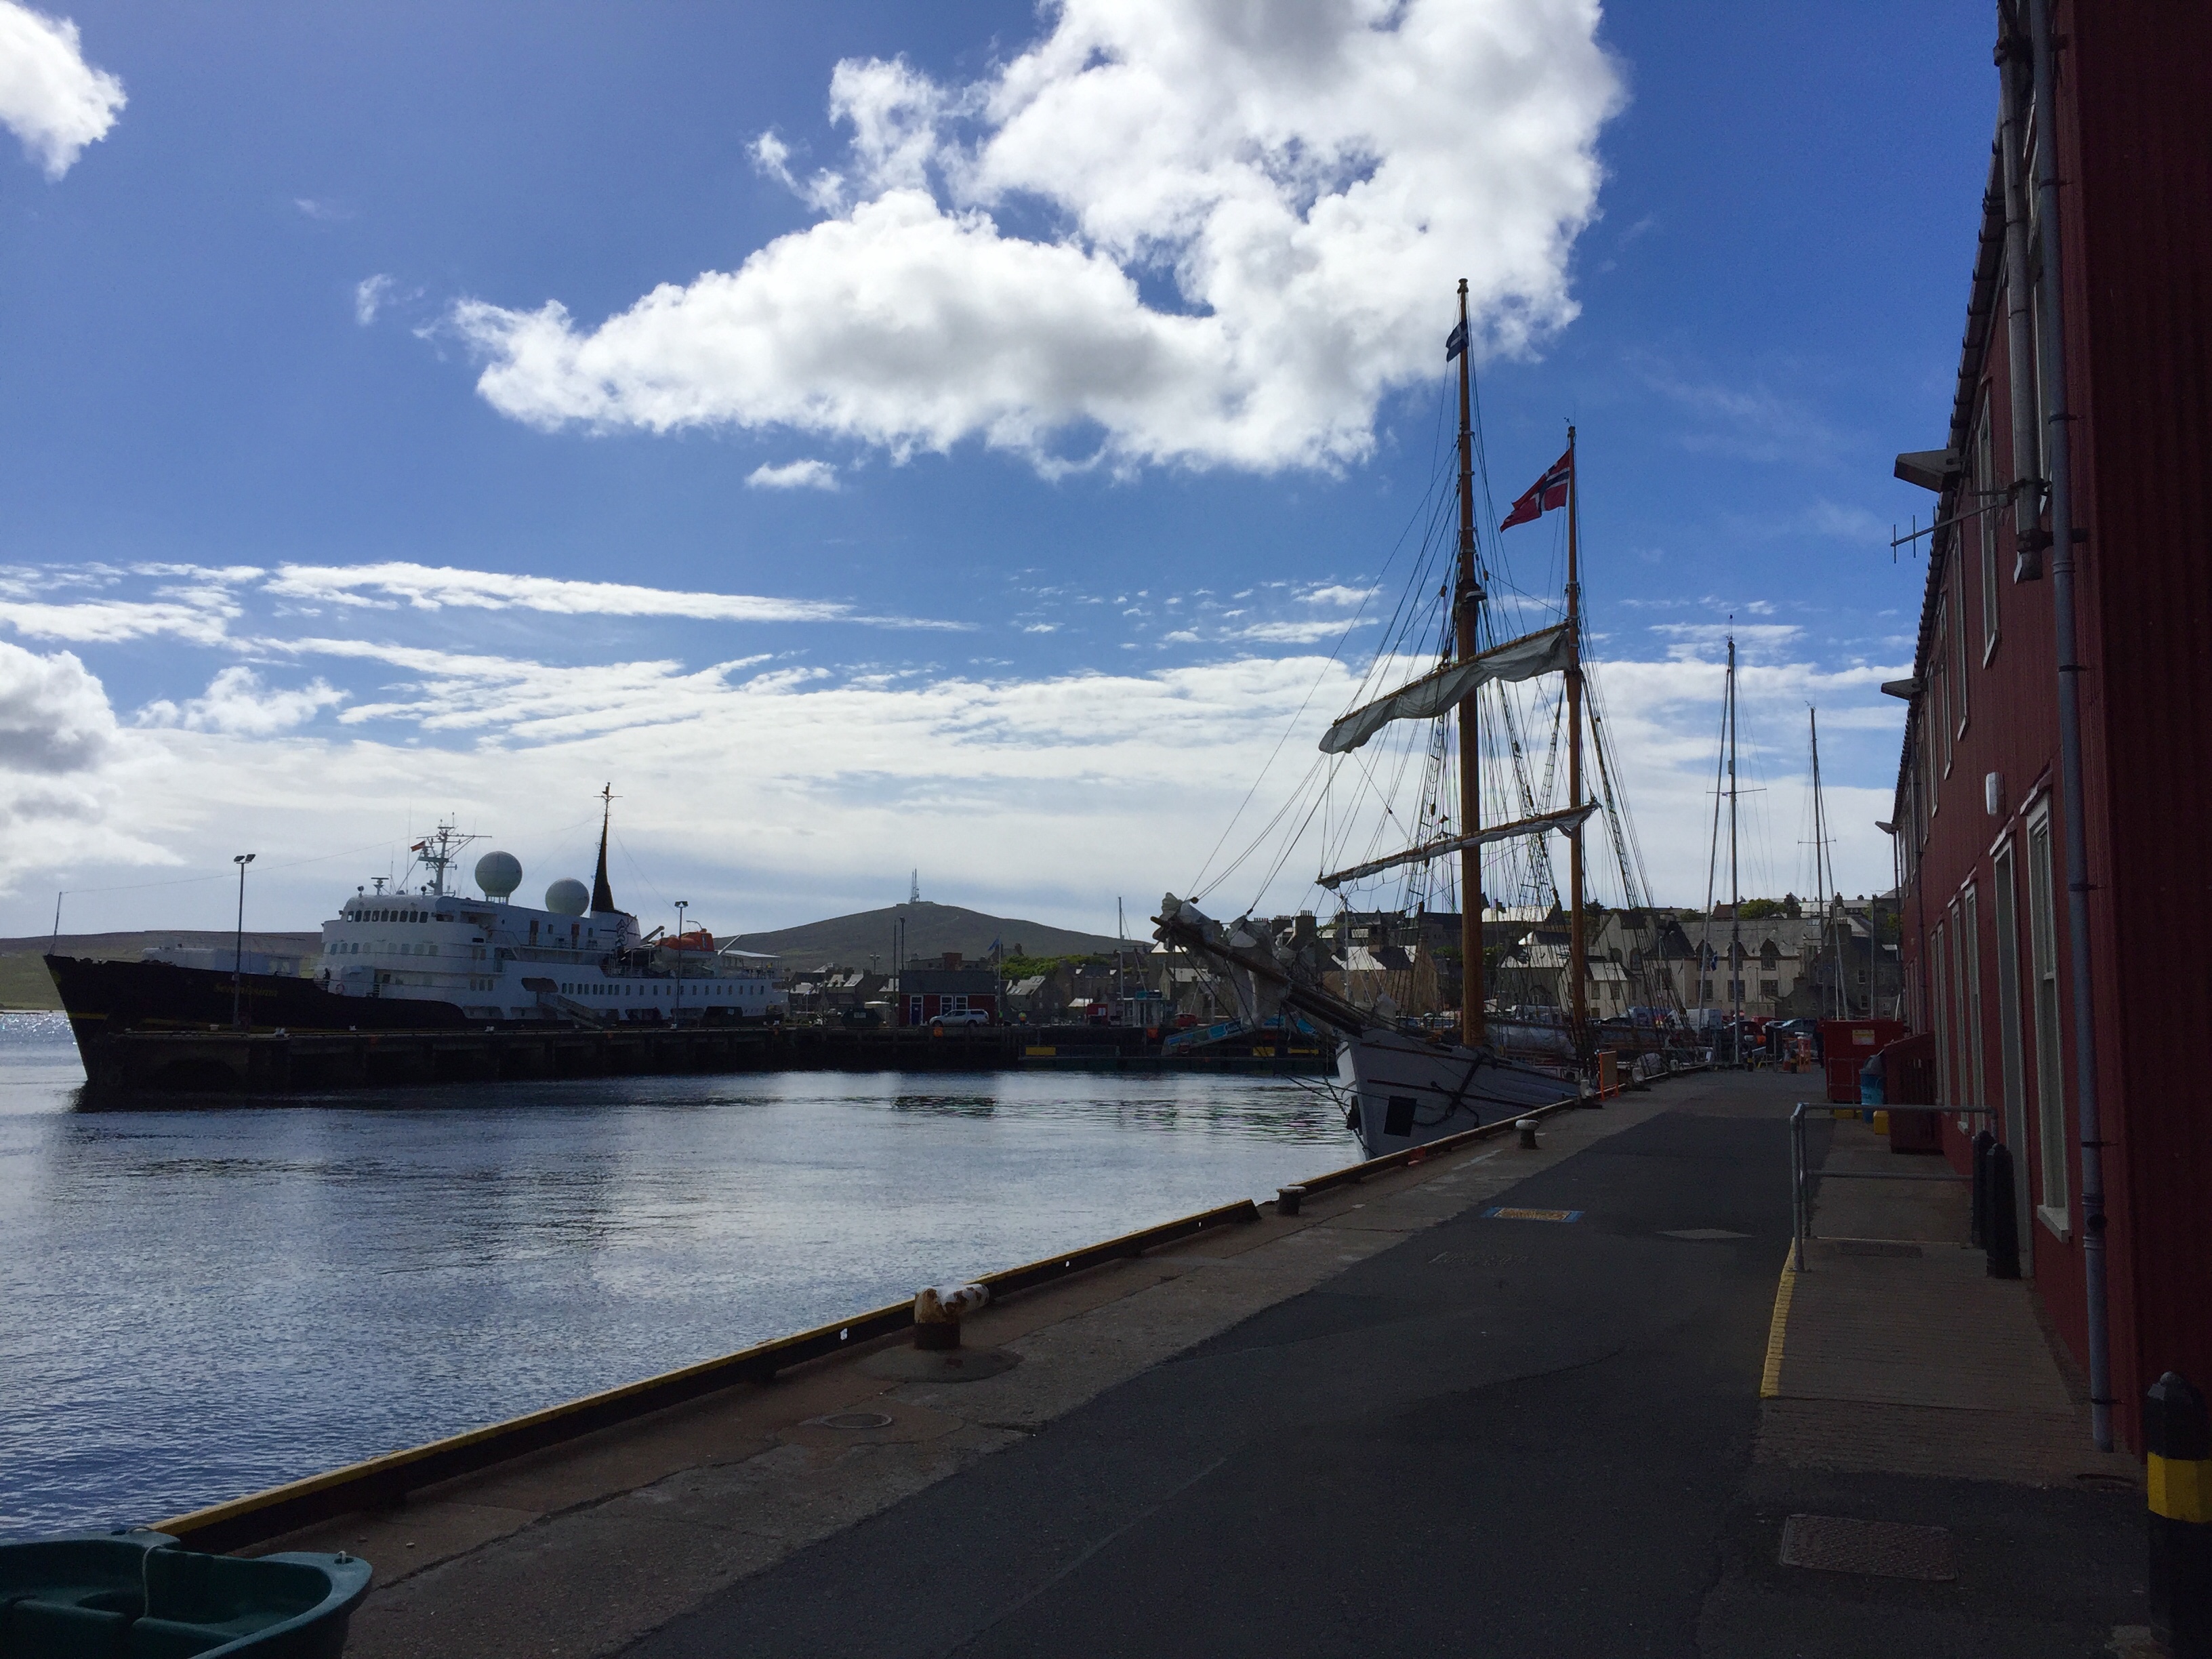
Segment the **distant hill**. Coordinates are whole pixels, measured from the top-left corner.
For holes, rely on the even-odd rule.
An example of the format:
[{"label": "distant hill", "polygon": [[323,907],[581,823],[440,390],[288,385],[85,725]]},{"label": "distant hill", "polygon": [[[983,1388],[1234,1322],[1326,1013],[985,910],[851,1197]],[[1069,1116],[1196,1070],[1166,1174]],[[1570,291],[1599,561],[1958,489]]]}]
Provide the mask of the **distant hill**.
[{"label": "distant hill", "polygon": [[1070,931],[1019,919],[999,917],[956,906],[926,902],[901,904],[775,931],[741,935],[731,942],[738,949],[777,955],[787,969],[806,970],[834,963],[848,967],[866,968],[872,955],[884,972],[891,969],[896,925],[906,921],[906,951],[912,957],[934,957],[952,951],[974,960],[988,957],[995,939],[1006,955],[1049,956],[1109,954],[1118,947],[1114,938]]}]

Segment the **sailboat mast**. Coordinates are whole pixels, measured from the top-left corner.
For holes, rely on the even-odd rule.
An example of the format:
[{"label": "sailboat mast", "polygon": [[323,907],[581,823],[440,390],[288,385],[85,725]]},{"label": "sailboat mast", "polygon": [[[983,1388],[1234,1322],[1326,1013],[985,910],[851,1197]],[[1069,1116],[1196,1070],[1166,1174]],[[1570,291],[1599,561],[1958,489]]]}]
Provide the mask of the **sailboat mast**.
[{"label": "sailboat mast", "polygon": [[[1565,602],[1568,656],[1565,674],[1566,716],[1569,732],[1569,789],[1571,810],[1583,805],[1581,706],[1583,681],[1580,657],[1578,556],[1578,470],[1576,465],[1576,431],[1571,423],[1568,429],[1568,527]],[[1588,1024],[1583,842],[1583,826],[1578,823],[1570,833],[1570,928],[1571,1035],[1578,1058],[1588,1049]]]},{"label": "sailboat mast", "polygon": [[[1476,655],[1478,610],[1481,592],[1476,580],[1470,387],[1472,342],[1468,336],[1468,283],[1462,278],[1458,286],[1460,331],[1467,344],[1458,354],[1459,434],[1458,438],[1460,531],[1455,601],[1456,659],[1464,664]],[[1481,1046],[1485,1039],[1486,994],[1483,945],[1481,855],[1479,846],[1468,845],[1461,852],[1462,982],[1462,1042],[1469,1048]],[[1476,692],[1472,691],[1459,702],[1460,834],[1471,838],[1480,828],[1480,748]]]},{"label": "sailboat mast", "polygon": [[1728,738],[1728,785],[1729,856],[1731,887],[1731,921],[1729,980],[1731,1016],[1731,1054],[1735,1060],[1741,1062],[1743,969],[1741,930],[1741,896],[1738,834],[1736,657],[1733,634],[1729,636],[1726,693]]}]

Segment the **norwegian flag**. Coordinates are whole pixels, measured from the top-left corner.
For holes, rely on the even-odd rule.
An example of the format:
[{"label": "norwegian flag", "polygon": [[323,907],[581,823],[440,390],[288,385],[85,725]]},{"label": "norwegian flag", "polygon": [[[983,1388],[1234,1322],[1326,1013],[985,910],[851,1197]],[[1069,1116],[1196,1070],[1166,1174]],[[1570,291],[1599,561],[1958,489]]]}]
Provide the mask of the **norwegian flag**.
[{"label": "norwegian flag", "polygon": [[1536,520],[1544,512],[1565,506],[1572,476],[1572,450],[1563,455],[1529,489],[1516,501],[1509,515],[1501,522],[1500,530]]}]

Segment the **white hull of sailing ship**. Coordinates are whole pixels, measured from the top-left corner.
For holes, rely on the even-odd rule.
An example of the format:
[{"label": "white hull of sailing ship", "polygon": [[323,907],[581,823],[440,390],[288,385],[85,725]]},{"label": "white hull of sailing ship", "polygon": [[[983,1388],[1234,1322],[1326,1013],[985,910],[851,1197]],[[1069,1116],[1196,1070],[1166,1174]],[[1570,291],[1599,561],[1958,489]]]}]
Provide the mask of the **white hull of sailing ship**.
[{"label": "white hull of sailing ship", "polygon": [[1340,1049],[1338,1083],[1348,1099],[1347,1122],[1359,1136],[1365,1156],[1372,1158],[1407,1149],[1577,1097],[1579,1085],[1554,1073],[1505,1060],[1492,1050],[1443,1047],[1399,1031],[1374,1027],[1343,1037]]}]

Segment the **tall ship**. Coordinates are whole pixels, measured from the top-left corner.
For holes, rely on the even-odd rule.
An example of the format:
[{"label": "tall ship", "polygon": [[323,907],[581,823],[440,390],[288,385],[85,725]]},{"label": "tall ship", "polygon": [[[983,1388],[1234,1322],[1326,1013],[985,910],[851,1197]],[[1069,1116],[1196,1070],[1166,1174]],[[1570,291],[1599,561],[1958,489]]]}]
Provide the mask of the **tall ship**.
[{"label": "tall ship", "polygon": [[302,1032],[484,1027],[550,1021],[593,1028],[629,1023],[721,1023],[780,1018],[784,1004],[773,957],[720,946],[704,929],[647,931],[614,901],[606,866],[612,792],[602,791],[602,824],[593,884],[567,877],[550,883],[538,908],[515,901],[525,872],[513,854],[494,850],[477,858],[472,872],[478,897],[459,891],[453,874],[472,836],[447,823],[410,849],[413,860],[399,881],[363,884],[321,927],[321,963],[311,975],[244,972],[160,961],[100,961],[50,954],[46,959],[82,1048],[106,1036],[130,1030],[258,1030]]},{"label": "tall ship", "polygon": [[[1601,1022],[1592,1018],[1584,860],[1584,826],[1603,811],[1630,915],[1648,912],[1611,761],[1586,692],[1575,437],[1491,533],[1557,514],[1564,527],[1564,576],[1556,600],[1521,590],[1483,557],[1477,526],[1479,425],[1474,417],[1466,283],[1446,356],[1458,363],[1455,487],[1431,494],[1430,528],[1356,702],[1320,738],[1321,757],[1273,823],[1291,826],[1281,852],[1260,862],[1272,874],[1316,826],[1325,860],[1314,884],[1326,896],[1399,879],[1395,911],[1425,914],[1428,897],[1457,892],[1459,993],[1456,1012],[1409,1019],[1385,997],[1359,1006],[1316,976],[1309,953],[1249,915],[1224,923],[1207,915],[1193,897],[1164,896],[1155,937],[1213,965],[1231,985],[1245,1018],[1295,1018],[1333,1029],[1339,1039],[1338,1099],[1369,1157],[1397,1152],[1578,1094],[1587,1085]],[[1510,918],[1523,911],[1558,919],[1564,947],[1486,945],[1485,914]],[[1595,792],[1584,773],[1587,726],[1606,790]],[[1565,890],[1556,885],[1549,837],[1565,838]],[[1557,994],[1515,1000],[1537,979],[1540,965]],[[1513,908],[1497,901],[1501,886],[1542,902]],[[1215,885],[1260,849],[1255,844],[1230,860]]]}]

